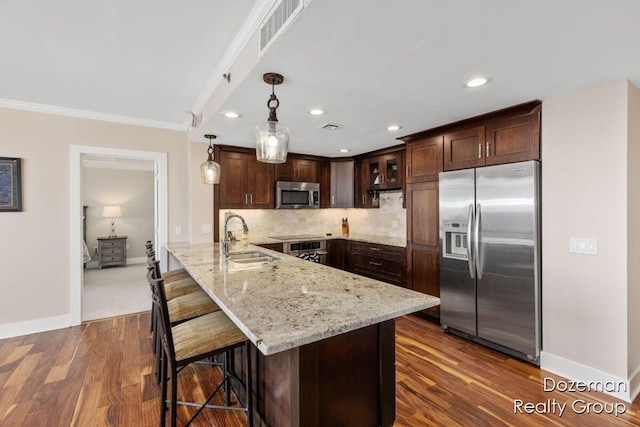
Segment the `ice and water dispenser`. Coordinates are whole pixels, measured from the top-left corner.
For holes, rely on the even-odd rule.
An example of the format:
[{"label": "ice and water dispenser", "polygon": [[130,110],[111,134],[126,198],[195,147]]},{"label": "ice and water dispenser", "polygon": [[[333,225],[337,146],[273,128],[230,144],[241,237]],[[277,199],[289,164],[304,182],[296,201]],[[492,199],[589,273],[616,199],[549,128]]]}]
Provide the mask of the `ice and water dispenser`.
[{"label": "ice and water dispenser", "polygon": [[464,260],[468,260],[468,244],[467,233],[468,225],[466,222],[456,221],[445,221],[443,223],[444,242],[443,240],[443,257]]}]

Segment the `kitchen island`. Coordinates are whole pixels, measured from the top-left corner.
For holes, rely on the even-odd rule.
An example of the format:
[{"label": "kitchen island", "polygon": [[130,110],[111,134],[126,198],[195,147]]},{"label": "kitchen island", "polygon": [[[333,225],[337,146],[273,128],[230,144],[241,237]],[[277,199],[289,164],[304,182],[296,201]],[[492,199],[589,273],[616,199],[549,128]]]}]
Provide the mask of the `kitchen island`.
[{"label": "kitchen island", "polygon": [[[253,344],[254,412],[256,425],[280,427],[293,426],[392,426],[395,418],[395,357],[394,318],[440,304],[437,298],[251,245],[231,251],[259,251],[280,259],[275,261],[251,266],[230,263],[221,257],[218,244],[169,243],[166,247],[173,259],[186,269],[209,295],[246,335]],[[236,359],[236,370],[241,371],[243,355],[239,350]]]}]

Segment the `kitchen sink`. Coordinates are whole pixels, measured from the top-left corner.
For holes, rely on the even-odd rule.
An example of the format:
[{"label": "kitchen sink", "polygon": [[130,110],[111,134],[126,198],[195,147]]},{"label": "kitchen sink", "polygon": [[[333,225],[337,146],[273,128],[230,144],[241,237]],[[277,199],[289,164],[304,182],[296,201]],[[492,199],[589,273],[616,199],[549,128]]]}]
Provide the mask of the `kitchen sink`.
[{"label": "kitchen sink", "polygon": [[233,253],[229,255],[228,261],[236,266],[245,266],[258,265],[279,260],[280,258],[258,251],[252,251],[248,252]]}]

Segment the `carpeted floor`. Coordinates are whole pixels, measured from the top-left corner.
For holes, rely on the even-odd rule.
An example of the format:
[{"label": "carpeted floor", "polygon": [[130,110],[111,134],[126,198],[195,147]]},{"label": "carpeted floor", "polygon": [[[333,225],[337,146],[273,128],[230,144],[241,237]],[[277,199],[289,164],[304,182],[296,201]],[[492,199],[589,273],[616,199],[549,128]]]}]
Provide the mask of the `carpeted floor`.
[{"label": "carpeted floor", "polygon": [[151,294],[149,285],[146,279],[146,263],[130,265],[126,267],[111,267],[100,269],[88,269],[84,271],[84,282],[82,308],[82,320],[85,321],[117,316],[149,310],[151,305]]}]

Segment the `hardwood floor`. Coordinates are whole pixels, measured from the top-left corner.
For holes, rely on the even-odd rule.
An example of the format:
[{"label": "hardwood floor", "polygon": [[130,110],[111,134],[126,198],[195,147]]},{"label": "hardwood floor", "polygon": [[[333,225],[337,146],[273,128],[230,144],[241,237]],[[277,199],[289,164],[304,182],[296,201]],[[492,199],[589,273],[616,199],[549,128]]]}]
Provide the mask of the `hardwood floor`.
[{"label": "hardwood floor", "polygon": [[[153,355],[151,351],[148,312],[92,322],[76,327],[38,334],[0,340],[0,426],[158,426],[159,388],[153,378]],[[628,404],[601,393],[557,392],[543,392],[543,377],[560,379],[533,366],[442,332],[438,326],[413,316],[398,318],[396,325],[397,392],[396,427],[497,425],[532,426],[546,425],[567,426],[640,426],[640,401]],[[180,374],[180,390],[191,390],[180,398],[204,399],[201,384],[207,391],[211,382],[219,380],[218,372],[207,367],[194,367]],[[246,426],[246,417],[238,412],[206,410],[193,425],[199,426]],[[514,414],[514,399],[541,404],[548,402],[567,403],[563,415],[559,416],[559,406],[549,406],[557,412],[548,414]],[[626,406],[626,412],[618,416],[592,412],[615,409],[616,404]],[[571,408],[572,402],[578,402],[577,410],[582,409],[581,401],[591,404],[591,413],[578,414]],[[179,422],[184,424],[194,409],[179,407]]]}]

